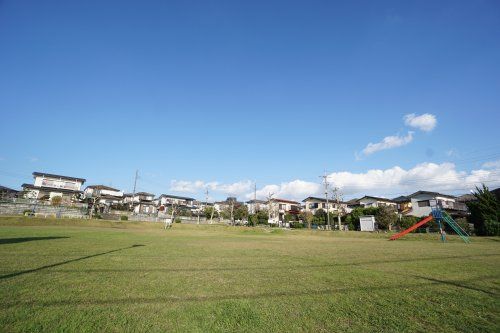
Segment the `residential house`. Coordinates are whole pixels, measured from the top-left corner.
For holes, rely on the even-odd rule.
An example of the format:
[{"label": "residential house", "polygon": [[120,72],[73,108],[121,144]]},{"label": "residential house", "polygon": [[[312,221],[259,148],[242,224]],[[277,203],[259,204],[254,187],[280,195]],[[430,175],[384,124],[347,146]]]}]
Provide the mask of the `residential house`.
[{"label": "residential house", "polygon": [[0,186],[0,199],[11,199],[17,197],[18,191],[4,186]]},{"label": "residential house", "polygon": [[157,207],[160,212],[167,212],[168,208],[170,208],[174,206],[178,209],[186,211],[190,211],[192,213],[198,213],[198,206],[194,198],[172,195],[163,194],[158,197],[155,201]]},{"label": "residential house", "polygon": [[404,214],[408,213],[411,209],[411,199],[407,196],[400,196],[393,199],[391,200],[395,202],[396,202],[398,211],[399,213]]},{"label": "residential house", "polygon": [[300,214],[301,206],[299,202],[285,199],[273,198],[267,202],[269,214],[269,224],[279,224],[285,221],[285,215],[288,214],[296,215]]},{"label": "residential house", "polygon": [[[320,209],[327,211],[327,201],[325,198],[313,197],[309,197],[301,201],[304,203],[303,210],[310,213],[314,214]],[[328,212],[337,212],[340,210],[345,213],[350,211],[346,202],[340,202],[338,203],[334,200],[328,200]]]},{"label": "residential house", "polygon": [[253,199],[246,202],[245,203],[246,207],[247,205],[248,213],[250,214],[254,214],[259,211],[262,210],[267,210],[267,208],[266,201],[255,199]]},{"label": "residential house", "polygon": [[372,207],[376,207],[387,206],[397,208],[397,203],[390,199],[378,197],[370,196],[365,196],[360,199],[358,199],[358,201],[359,205],[365,208]]},{"label": "residential house", "polygon": [[108,212],[112,206],[116,206],[122,203],[124,198],[124,194],[123,191],[108,186],[102,185],[92,185],[86,187],[84,191],[84,197],[95,199],[94,204],[96,204],[101,212]]},{"label": "residential house", "polygon": [[50,199],[56,196],[62,197],[63,201],[75,201],[80,199],[82,194],[81,188],[86,180],[82,178],[58,175],[40,172],[33,172],[34,182],[33,184],[23,184],[22,186],[25,198],[30,198],[43,200]]},{"label": "residential house", "polygon": [[456,197],[451,195],[442,194],[437,192],[423,191],[418,191],[408,196],[411,201],[411,210],[407,212],[407,216],[408,215],[419,217],[428,216],[432,211],[431,205],[435,203],[438,207],[446,211],[451,215],[456,216],[463,216],[467,215],[467,208],[465,204],[461,202],[458,202]]},{"label": "residential house", "polygon": [[195,205],[195,199],[193,198],[180,196],[172,195],[162,194],[157,200],[159,206],[172,207],[170,206],[174,205],[187,208],[193,208]]},{"label": "residential house", "polygon": [[219,213],[223,212],[222,211],[230,209],[232,205],[234,210],[235,209],[245,204],[243,202],[239,202],[236,197],[229,197],[224,201],[218,201],[214,203],[214,209]]},{"label": "residential house", "polygon": [[129,194],[124,194],[124,198],[123,202],[129,205],[134,213],[139,214],[156,214],[158,211],[154,201],[154,194],[149,193],[145,192],[139,192],[134,194],[128,193]]}]

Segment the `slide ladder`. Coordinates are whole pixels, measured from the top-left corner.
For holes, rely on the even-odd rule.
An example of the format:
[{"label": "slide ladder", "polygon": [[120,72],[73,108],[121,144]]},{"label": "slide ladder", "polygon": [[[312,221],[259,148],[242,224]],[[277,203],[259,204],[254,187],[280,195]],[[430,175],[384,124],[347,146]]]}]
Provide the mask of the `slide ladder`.
[{"label": "slide ladder", "polygon": [[395,240],[411,232],[421,226],[427,223],[433,219],[433,217],[431,214],[409,228],[404,230],[401,232],[392,236],[390,239],[391,240]]},{"label": "slide ladder", "polygon": [[459,224],[454,221],[447,213],[443,211],[443,219],[462,239],[465,243],[470,243],[469,235],[468,235],[466,231],[461,228]]}]

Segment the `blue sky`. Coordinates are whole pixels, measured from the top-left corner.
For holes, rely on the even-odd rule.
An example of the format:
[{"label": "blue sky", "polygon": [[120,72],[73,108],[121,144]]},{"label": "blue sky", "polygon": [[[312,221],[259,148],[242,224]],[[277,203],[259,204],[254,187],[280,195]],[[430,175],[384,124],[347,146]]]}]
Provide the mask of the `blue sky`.
[{"label": "blue sky", "polygon": [[[500,147],[498,128],[500,121],[500,3],[496,1],[252,1],[12,1],[0,1],[0,184],[16,188],[29,181],[34,170],[87,178],[89,184],[105,184],[132,191],[134,172],[139,169],[138,189],[155,193],[177,193],[203,198],[204,188],[209,188],[211,198],[223,198],[230,194],[250,198],[255,180],[261,197],[268,193],[298,199],[307,194],[320,194],[319,177],[326,169],[333,184],[343,187],[346,197],[366,194],[390,196],[425,188],[458,193],[482,181],[494,187],[500,184]],[[365,154],[367,146],[387,139],[385,149]],[[435,125],[423,130],[421,120],[428,119]],[[412,115],[418,125],[411,126],[405,116]]]}]

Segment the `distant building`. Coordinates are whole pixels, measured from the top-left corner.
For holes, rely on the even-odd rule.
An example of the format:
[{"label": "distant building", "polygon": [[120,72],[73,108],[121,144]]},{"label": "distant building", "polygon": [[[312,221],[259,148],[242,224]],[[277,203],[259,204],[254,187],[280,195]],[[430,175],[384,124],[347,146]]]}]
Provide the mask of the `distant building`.
[{"label": "distant building", "polygon": [[3,186],[0,186],[0,199],[10,199],[16,197],[19,191]]},{"label": "distant building", "polygon": [[455,196],[443,194],[437,192],[423,191],[419,191],[407,196],[411,200],[410,205],[410,210],[405,214],[418,217],[426,216],[430,214],[432,210],[431,207],[431,201],[435,201],[440,208],[455,216],[465,216],[468,211],[466,206],[463,202],[459,202]]},{"label": "distant building", "polygon": [[124,198],[123,203],[128,204],[133,212],[137,214],[148,214],[148,215],[157,213],[157,209],[156,205],[154,201],[154,194],[145,192],[137,192],[139,193],[131,194],[133,193],[124,194]]},{"label": "distant building", "polygon": [[248,213],[250,214],[254,214],[259,211],[263,210],[267,210],[267,206],[266,201],[255,199],[253,199],[246,202],[245,203],[246,207],[247,205]]},{"label": "distant building", "polygon": [[[305,204],[303,210],[310,213],[314,214],[320,209],[327,211],[327,203],[325,198],[313,197],[309,197],[301,201]],[[343,212],[347,212],[349,211],[347,202],[341,202],[337,203],[334,199],[328,201],[328,212],[337,212],[340,210]]]},{"label": "distant building", "polygon": [[193,208],[195,205],[195,199],[193,198],[180,196],[172,195],[162,194],[157,200],[158,205],[162,205],[166,207],[169,207],[173,205],[180,206],[180,207]]},{"label": "distant building", "polygon": [[236,197],[229,197],[224,201],[218,201],[214,203],[214,209],[219,213],[223,212],[222,211],[230,209],[231,206],[233,206],[233,210],[241,206],[245,205],[245,203],[241,202],[238,201]]},{"label": "distant building", "polygon": [[108,186],[102,185],[92,185],[86,187],[84,191],[84,197],[87,198],[95,199],[95,204],[98,205],[101,212],[107,212],[113,206],[120,205],[123,201],[124,195],[123,191]]},{"label": "distant building", "polygon": [[364,207],[365,208],[372,207],[376,207],[387,206],[397,208],[397,203],[390,199],[378,197],[370,196],[365,196],[357,200],[360,206]]},{"label": "distant building", "polygon": [[397,204],[397,208],[399,213],[404,214],[408,213],[411,209],[411,199],[407,196],[399,196],[399,197],[392,199]]},{"label": "distant building", "polygon": [[269,224],[276,224],[285,221],[285,215],[287,214],[296,215],[300,214],[301,207],[299,202],[285,199],[273,198],[267,202],[269,213],[270,218],[269,219]]},{"label": "distant building", "polygon": [[79,200],[82,193],[81,188],[86,180],[82,178],[58,175],[39,172],[33,172],[34,184],[23,184],[22,186],[25,197],[34,199],[47,200],[53,198],[54,196],[58,196],[62,197],[64,201]]}]

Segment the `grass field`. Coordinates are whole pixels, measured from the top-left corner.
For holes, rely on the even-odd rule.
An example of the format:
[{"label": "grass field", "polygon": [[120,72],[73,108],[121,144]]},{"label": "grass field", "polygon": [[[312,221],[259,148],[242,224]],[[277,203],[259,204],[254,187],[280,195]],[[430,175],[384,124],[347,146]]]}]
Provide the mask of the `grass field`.
[{"label": "grass field", "polygon": [[399,241],[387,241],[388,235],[297,230],[288,231],[271,229],[217,226],[176,225],[170,230],[163,230],[159,224],[125,222],[53,220],[0,217],[0,331],[9,331],[195,331],[200,332],[221,331],[268,332],[308,331],[329,332],[500,332],[500,238],[474,239],[467,245],[452,236],[446,245],[439,242],[436,235],[412,235]]}]

